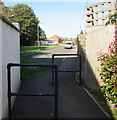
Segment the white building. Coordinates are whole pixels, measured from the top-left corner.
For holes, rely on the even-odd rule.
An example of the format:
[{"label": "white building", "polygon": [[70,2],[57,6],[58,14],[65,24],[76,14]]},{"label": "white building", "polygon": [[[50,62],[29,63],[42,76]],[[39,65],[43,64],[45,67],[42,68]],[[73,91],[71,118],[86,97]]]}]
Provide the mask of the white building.
[{"label": "white building", "polygon": [[[8,110],[8,106],[7,91],[8,87],[7,86],[7,64],[10,63],[20,63],[20,34],[19,29],[10,22],[4,17],[0,14],[0,119],[5,118],[7,116]],[[20,83],[20,69],[18,68],[13,68],[12,71],[12,82],[11,80],[12,86],[12,91],[16,92],[18,87]]]}]

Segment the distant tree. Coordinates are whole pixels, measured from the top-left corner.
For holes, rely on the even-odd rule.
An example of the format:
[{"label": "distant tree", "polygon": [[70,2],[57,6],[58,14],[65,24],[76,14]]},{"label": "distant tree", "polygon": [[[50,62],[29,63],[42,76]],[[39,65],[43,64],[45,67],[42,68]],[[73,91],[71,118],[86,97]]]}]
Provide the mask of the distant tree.
[{"label": "distant tree", "polygon": [[12,6],[6,7],[3,2],[0,1],[0,14],[1,14],[9,20],[10,20],[10,18],[12,17],[11,10],[14,8]]},{"label": "distant tree", "polygon": [[66,37],[64,38],[64,42],[68,41],[69,39],[70,38]]},{"label": "distant tree", "polygon": [[[20,25],[21,40],[20,38],[21,42],[21,45],[24,46],[28,46],[35,45],[35,44],[37,40],[37,26],[39,22],[38,18],[36,18],[36,16],[32,9],[28,5],[24,4],[18,4],[14,6],[12,6],[6,7],[3,2],[0,1],[0,14],[1,14],[6,17],[6,18],[12,22],[18,22]],[[41,40],[45,40],[47,39],[46,36],[45,32],[44,32],[41,27],[39,31],[39,36]]]},{"label": "distant tree", "polygon": [[32,7],[27,6],[29,5],[23,4],[18,4],[16,5],[11,9],[12,8],[8,8],[10,12],[9,11],[10,15],[9,13],[9,18],[11,22],[18,22],[20,24],[21,40],[21,45],[30,46],[30,45],[34,45],[37,39],[37,25],[39,22],[38,18],[36,18],[36,16],[31,8]]},{"label": "distant tree", "polygon": [[0,2],[0,14],[4,15],[5,17],[6,15],[6,8],[3,2],[1,0]]},{"label": "distant tree", "polygon": [[44,30],[41,30],[43,29],[39,27],[39,39],[42,40],[46,40],[47,38]]},{"label": "distant tree", "polygon": [[106,18],[108,18],[108,22],[107,20],[106,25],[110,24],[114,24],[117,23],[117,13],[113,13],[115,14],[111,14]]}]

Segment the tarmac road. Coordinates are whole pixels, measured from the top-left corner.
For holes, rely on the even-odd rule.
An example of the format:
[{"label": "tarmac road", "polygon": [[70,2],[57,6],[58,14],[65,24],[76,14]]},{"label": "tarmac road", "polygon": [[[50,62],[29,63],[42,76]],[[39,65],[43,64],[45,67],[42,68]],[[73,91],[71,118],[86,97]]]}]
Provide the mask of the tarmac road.
[{"label": "tarmac road", "polygon": [[[74,46],[73,49],[64,49],[64,47],[62,44],[61,46],[56,48],[43,51],[44,52],[35,53],[28,55],[24,56],[28,59],[30,59],[40,63],[47,63],[45,64],[50,63],[52,63],[52,59],[50,58],[52,58],[52,54],[73,54],[71,53],[77,54],[77,46]],[[61,56],[63,57],[56,57],[55,61],[57,64],[61,64],[65,57],[66,56]]]}]

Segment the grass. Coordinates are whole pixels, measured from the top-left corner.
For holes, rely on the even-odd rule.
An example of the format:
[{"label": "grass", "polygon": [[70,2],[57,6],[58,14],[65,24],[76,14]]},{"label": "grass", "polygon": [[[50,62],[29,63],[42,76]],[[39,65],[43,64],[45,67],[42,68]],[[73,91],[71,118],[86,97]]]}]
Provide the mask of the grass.
[{"label": "grass", "polygon": [[[42,72],[44,72],[50,69],[49,67],[21,67],[21,80],[25,80],[33,76]],[[30,60],[25,59],[27,58],[21,57],[21,58],[21,63],[37,63],[37,62]]]},{"label": "grass", "polygon": [[45,50],[55,48],[60,46],[58,45],[54,46],[25,46],[21,47],[20,52],[21,55],[25,55],[33,53],[38,52]]},{"label": "grass", "polygon": [[[54,48],[59,47],[58,45],[56,46],[25,46],[21,47],[20,51],[21,57],[20,61],[22,62],[20,63],[37,63],[37,62],[30,60],[29,60],[22,56],[25,55],[33,53],[38,52],[45,50]],[[51,68],[43,67],[21,67],[21,80],[24,80],[29,78],[33,76],[42,72],[44,72],[50,69]]]},{"label": "grass", "polygon": [[48,70],[50,69],[46,67],[47,68],[39,67],[34,67],[36,68],[31,67],[27,68],[29,67],[25,68],[27,67],[22,67],[21,70],[21,80],[25,80],[29,78],[34,76],[35,75],[42,73],[40,72],[44,72]]}]

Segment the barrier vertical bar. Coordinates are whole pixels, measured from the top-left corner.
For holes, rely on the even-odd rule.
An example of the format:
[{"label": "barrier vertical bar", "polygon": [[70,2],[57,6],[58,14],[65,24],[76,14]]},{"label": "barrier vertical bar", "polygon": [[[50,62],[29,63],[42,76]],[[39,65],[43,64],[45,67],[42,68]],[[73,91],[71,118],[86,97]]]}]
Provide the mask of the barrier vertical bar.
[{"label": "barrier vertical bar", "polygon": [[7,67],[7,72],[8,70],[7,74],[8,80],[8,94],[7,92],[8,96],[8,119],[11,120],[11,69],[10,71],[11,68],[10,63]]},{"label": "barrier vertical bar", "polygon": [[[7,66],[7,73],[8,87],[8,119],[10,120],[12,119],[11,108],[11,97],[14,96],[55,96],[55,119],[57,120],[58,116],[58,69],[57,65],[53,64],[25,64],[13,63],[9,63]],[[15,93],[11,91],[11,67],[15,67],[16,66],[26,66],[24,67],[29,66],[37,66],[48,67],[52,67],[53,69],[53,83],[55,80],[55,86],[54,91],[55,89],[54,93],[33,93],[23,92]],[[54,64],[54,61],[53,62]]]},{"label": "barrier vertical bar", "polygon": [[[54,68],[52,66],[52,86],[54,86]],[[54,53],[52,56],[52,65],[54,62]]]},{"label": "barrier vertical bar", "polygon": [[79,69],[79,84],[81,87],[81,73],[82,69],[81,64],[81,55],[79,55],[79,63],[80,61],[79,65],[80,63],[79,67],[80,71]]},{"label": "barrier vertical bar", "polygon": [[[57,71],[60,72],[79,72],[78,76],[79,74],[79,82],[78,82],[81,87],[82,82],[81,77],[82,73],[82,69],[81,66],[82,68],[81,59],[82,59],[80,54],[53,54],[52,57],[52,63],[56,62],[54,60],[55,57],[53,56],[75,56],[73,55],[77,56],[75,55],[79,56],[79,71]],[[52,76],[53,76],[52,79],[52,86],[54,86],[54,73],[53,75],[54,71],[53,69]]]},{"label": "barrier vertical bar", "polygon": [[59,119],[58,118],[58,67],[56,65],[55,70],[55,120]]}]

